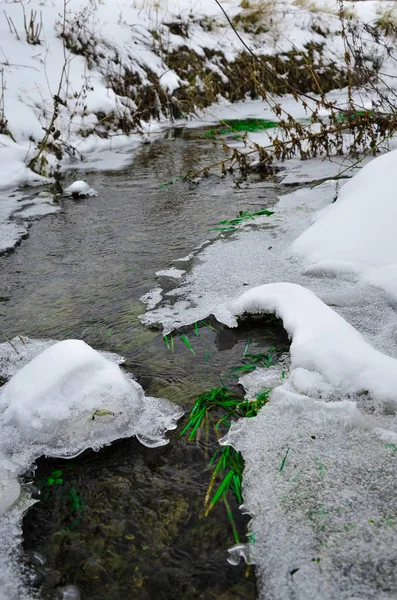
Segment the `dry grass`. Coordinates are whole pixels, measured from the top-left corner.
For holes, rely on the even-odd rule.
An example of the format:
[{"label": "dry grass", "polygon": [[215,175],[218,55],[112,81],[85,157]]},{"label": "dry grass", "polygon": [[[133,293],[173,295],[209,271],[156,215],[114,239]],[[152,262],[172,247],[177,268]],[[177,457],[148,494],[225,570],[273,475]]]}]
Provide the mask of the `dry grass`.
[{"label": "dry grass", "polygon": [[247,33],[259,34],[268,31],[269,27],[274,24],[277,13],[277,5],[276,0],[242,0],[240,4],[242,11],[235,16],[232,20],[233,24],[236,28],[240,28]]},{"label": "dry grass", "polygon": [[325,3],[318,4],[315,0],[294,0],[292,4],[297,7],[308,11],[315,14],[324,13],[337,15],[337,10],[333,7]]},{"label": "dry grass", "polygon": [[397,35],[397,2],[393,1],[394,2],[389,2],[381,4],[377,9],[376,13],[376,17],[375,24],[377,28],[381,30],[384,34],[389,35]]}]

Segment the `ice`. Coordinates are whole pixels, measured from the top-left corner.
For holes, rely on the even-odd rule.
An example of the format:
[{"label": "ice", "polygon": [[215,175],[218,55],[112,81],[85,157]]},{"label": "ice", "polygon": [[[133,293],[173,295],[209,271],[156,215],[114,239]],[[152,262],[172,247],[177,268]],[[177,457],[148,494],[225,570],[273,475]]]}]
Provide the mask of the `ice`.
[{"label": "ice", "polygon": [[90,196],[97,196],[97,192],[92,188],[85,182],[79,179],[69,186],[64,190],[64,196],[71,196],[75,198]]},{"label": "ice", "polygon": [[[4,470],[0,472],[0,517],[2,517],[11,506],[17,501],[19,497],[21,492],[21,488],[19,482],[16,480],[15,475],[10,471]],[[0,464],[4,461],[4,457],[0,457]]]},{"label": "ice", "polygon": [[158,287],[153,289],[141,297],[140,300],[147,306],[147,310],[152,310],[160,301],[162,297],[162,293],[163,289],[160,287]]},{"label": "ice", "polygon": [[163,270],[156,272],[156,276],[159,277],[169,277],[177,279],[180,279],[186,272],[186,271],[172,267],[171,268]]},{"label": "ice", "polygon": [[177,406],[167,401],[146,396],[140,385],[129,375],[120,369],[121,357],[108,353],[99,353],[80,340],[45,341],[15,338],[0,345],[0,374],[9,381],[0,389],[0,425],[2,433],[0,444],[0,516],[0,549],[0,600],[27,599],[20,580],[16,563],[21,515],[30,502],[25,490],[21,491],[18,479],[40,455],[71,457],[88,448],[97,449],[119,438],[134,436],[150,448],[167,444],[166,432],[174,428],[183,411]]},{"label": "ice", "polygon": [[[252,515],[251,530],[256,541],[250,545],[250,556],[256,565],[261,600],[314,600],[395,598],[397,593],[395,532],[397,509],[395,489],[396,445],[378,434],[376,417],[371,414],[374,408],[372,400],[366,400],[361,410],[365,417],[361,424],[358,408],[350,401],[323,402],[290,392],[282,387],[275,390],[270,401],[255,419],[240,421],[225,440],[243,453],[245,462],[244,481],[244,509]],[[395,415],[387,418],[395,436]]]},{"label": "ice", "polygon": [[17,192],[10,195],[0,194],[0,253],[10,250],[16,246],[20,240],[28,234],[28,227],[33,219],[58,212],[61,209],[59,205],[54,203],[53,198],[49,193],[41,192],[35,197]]},{"label": "ice", "polygon": [[397,523],[397,501],[395,491],[395,479],[397,455],[397,361],[373,349],[354,328],[308,290],[295,284],[278,283],[256,287],[219,309],[218,317],[231,326],[237,326],[236,316],[272,312],[281,318],[291,338],[291,364],[287,377],[280,378],[280,367],[259,371],[240,380],[247,389],[248,398],[273,384],[270,401],[255,419],[241,419],[220,443],[232,445],[243,453],[246,466],[244,474],[244,510],[252,515],[251,530],[256,541],[251,543],[248,555],[257,565],[261,600],[313,600],[393,598],[397,595],[395,527]]}]

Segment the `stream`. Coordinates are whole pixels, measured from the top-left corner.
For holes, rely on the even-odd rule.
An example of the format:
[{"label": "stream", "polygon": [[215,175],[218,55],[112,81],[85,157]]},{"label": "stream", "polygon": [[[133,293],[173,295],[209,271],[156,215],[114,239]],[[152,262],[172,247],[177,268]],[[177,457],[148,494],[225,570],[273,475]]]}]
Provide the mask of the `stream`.
[{"label": "stream", "polygon": [[[146,310],[139,298],[157,285],[156,273],[218,235],[210,231],[220,220],[233,218],[241,211],[272,206],[283,189],[278,183],[256,179],[251,186],[235,186],[232,176],[203,178],[198,186],[174,177],[216,159],[216,151],[200,132],[178,132],[174,139],[166,139],[144,146],[133,155],[131,165],[119,171],[85,172],[77,174],[99,193],[97,197],[61,200],[61,212],[33,222],[28,237],[10,254],[0,256],[1,289],[0,312],[3,333],[10,339],[16,335],[59,340],[67,338],[82,339],[96,349],[115,352],[125,357],[125,368],[133,373],[148,395],[166,398],[183,405],[188,413],[198,395],[215,386],[241,361],[247,343],[254,345],[257,352],[268,352],[271,347],[287,345],[286,333],[279,323],[248,318],[238,330],[230,330],[212,320],[211,327],[185,330],[195,354],[176,336],[173,351],[164,343],[162,332],[144,327],[138,317]],[[207,466],[215,442],[192,443],[179,435],[187,416],[169,436],[169,445],[150,450],[133,439],[120,440],[98,452],[88,451],[70,461],[42,457],[25,479],[37,501],[23,517],[24,560],[35,571],[32,586],[40,598],[101,599],[256,599],[255,569],[227,564],[227,550],[235,543],[224,505],[217,504],[208,517],[202,518],[203,502],[211,474]],[[235,505],[234,515],[243,542],[247,519]],[[192,261],[174,263],[176,268],[190,268]],[[73,173],[67,173],[67,184],[72,182]]]}]

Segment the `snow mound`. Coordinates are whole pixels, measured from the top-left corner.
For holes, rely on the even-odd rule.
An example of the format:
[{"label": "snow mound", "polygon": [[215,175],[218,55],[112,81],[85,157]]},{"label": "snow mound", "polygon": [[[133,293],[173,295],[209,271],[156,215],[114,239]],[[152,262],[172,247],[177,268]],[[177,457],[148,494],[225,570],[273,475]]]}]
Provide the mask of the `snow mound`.
[{"label": "snow mound", "polygon": [[9,380],[0,390],[0,426],[2,434],[0,442],[0,515],[0,589],[0,600],[28,598],[22,586],[16,560],[18,553],[20,518],[30,501],[25,491],[20,488],[18,479],[40,455],[71,457],[88,448],[97,449],[119,438],[135,436],[145,445],[152,447],[167,444],[166,431],[174,428],[183,411],[177,406],[165,400],[147,397],[140,385],[120,369],[121,357],[108,353],[99,353],[80,340],[50,341],[32,341],[27,338],[16,338],[0,346],[0,374]]},{"label": "snow mound", "polygon": [[[145,396],[141,386],[121,370],[119,366],[80,340],[66,340],[51,345],[32,359],[20,369],[0,391],[0,422],[3,430],[8,432],[13,443],[6,447],[11,453],[18,439],[21,445],[29,442],[42,446],[41,452],[68,455],[75,454],[89,447],[97,448],[118,438],[135,435],[148,446],[157,446],[166,443],[164,432],[176,426],[176,420],[181,414],[180,409],[170,403]],[[0,350],[3,358],[0,364],[9,362],[13,349],[10,344],[2,344]],[[22,363],[20,355],[16,355],[14,364]]]},{"label": "snow mound", "polygon": [[[280,317],[292,339],[289,377],[283,380],[278,372],[279,383],[270,396],[270,401],[255,419],[240,419],[221,443],[230,444],[243,453],[246,466],[244,474],[244,509],[252,515],[251,529],[254,535],[249,554],[256,564],[262,600],[277,600],[387,599],[395,598],[397,593],[395,527],[397,523],[397,498],[395,492],[395,478],[397,454],[397,361],[373,349],[352,326],[308,290],[298,285],[279,283],[254,288],[228,304],[220,306],[216,316],[231,326],[237,325],[236,316],[246,313],[274,313]],[[259,381],[262,377],[262,390],[278,379],[276,369],[259,371],[254,378],[242,378],[249,398],[260,389]]]},{"label": "snow mound", "polygon": [[97,191],[90,187],[86,182],[80,180],[76,181],[64,190],[64,196],[71,196],[75,198],[85,197],[90,196],[96,196],[98,195]]},{"label": "snow mound", "polygon": [[233,301],[217,308],[214,313],[216,318],[230,327],[237,326],[236,316],[244,314],[274,313],[283,320],[284,327],[292,338],[291,349],[291,369],[298,386],[304,385],[304,393],[318,397],[318,390],[337,389],[344,393],[368,391],[383,399],[397,400],[397,360],[382,354],[367,343],[359,332],[333,310],[322,302],[314,293],[299,285],[287,283],[277,283],[260,286],[248,291]]},{"label": "snow mound", "polygon": [[319,212],[313,225],[295,240],[291,247],[291,253],[303,257],[310,270],[321,270],[325,272],[351,271],[357,273],[366,281],[382,288],[395,299],[397,298],[397,287],[395,283],[397,271],[397,238],[395,234],[394,225],[397,219],[397,204],[395,200],[396,177],[394,173],[397,165],[397,149],[375,159],[362,168],[342,189],[336,202]]}]

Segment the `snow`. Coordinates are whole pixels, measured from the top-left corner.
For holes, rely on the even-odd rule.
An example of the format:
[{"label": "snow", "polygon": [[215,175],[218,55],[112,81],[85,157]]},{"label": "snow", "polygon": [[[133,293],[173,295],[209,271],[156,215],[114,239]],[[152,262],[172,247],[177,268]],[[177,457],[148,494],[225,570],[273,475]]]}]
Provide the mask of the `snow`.
[{"label": "snow", "polygon": [[[250,399],[263,388],[272,387],[271,401],[256,418],[236,423],[226,440],[242,451],[246,462],[244,485],[245,510],[251,514],[256,541],[248,549],[257,565],[261,599],[321,600],[363,598],[386,600],[396,596],[394,527],[397,513],[395,486],[397,367],[397,244],[393,228],[397,209],[393,200],[395,151],[368,163],[349,183],[325,183],[311,190],[302,189],[281,198],[272,217],[260,217],[225,239],[223,235],[201,252],[179,260],[195,259],[191,273],[172,267],[156,275],[180,280],[178,286],[165,292],[159,286],[144,296],[148,311],[144,319],[147,324],[161,323],[166,331],[213,315],[232,327],[238,314],[274,312],[281,317],[292,339],[289,363],[241,378]],[[0,29],[3,86],[0,92],[0,118],[6,118],[7,132],[0,134],[0,190],[49,182],[26,167],[37,153],[54,111],[54,95],[62,95],[54,128],[63,151],[62,170],[123,166],[135,148],[157,137],[172,124],[162,114],[158,122],[136,124],[128,136],[121,128],[100,129],[104,119],[131,118],[141,109],[125,92],[112,89],[108,78],[121,79],[127,70],[148,86],[154,72],[165,92],[172,93],[185,84],[164,58],[186,45],[201,57],[218,50],[231,62],[242,48],[214,0],[162,0],[158,2],[119,0],[106,0],[83,7],[81,0],[69,0],[65,15],[63,0],[32,0],[28,7],[44,15],[39,45],[28,44],[22,27],[23,5],[5,0]],[[48,342],[17,339],[0,346],[0,373],[11,380],[0,390],[0,515],[0,600],[27,599],[16,564],[21,515],[31,501],[17,478],[41,454],[71,456],[89,447],[97,448],[117,438],[135,435],[149,447],[164,444],[166,430],[173,428],[181,410],[167,402],[145,396],[141,387],[119,368],[119,357],[97,352],[80,341]],[[344,51],[336,0],[319,4],[283,0],[273,6],[271,31],[257,36],[242,31],[243,40],[258,54],[275,54],[325,41],[313,28],[316,24],[327,28],[325,60],[342,66]],[[27,232],[32,219],[61,210],[51,197],[41,194],[34,198],[18,193],[0,196],[0,252],[11,249]],[[232,105],[221,97],[218,104],[203,111],[186,125],[195,127],[225,119],[252,117],[274,120],[270,105],[257,100]],[[333,161],[290,161],[284,183],[304,183],[335,175],[346,167],[346,161],[338,158]],[[385,7],[379,1],[355,2],[354,9],[365,22],[374,21]],[[289,95],[281,100],[283,109],[304,122],[315,104],[308,99],[309,110]],[[71,196],[97,195],[84,181],[75,182],[64,193]],[[180,22],[189,24],[189,38],[173,34],[165,23]],[[373,107],[377,95],[355,93],[356,106]],[[84,46],[87,56],[69,53],[59,34],[66,33],[79,51]],[[249,143],[267,144],[272,130],[248,135]],[[223,3],[231,19],[240,11],[240,0],[228,0]],[[48,174],[57,162],[53,155],[43,152],[43,172]],[[345,90],[329,93],[328,99],[344,107],[347,95]],[[385,80],[394,86],[390,62],[384,61]],[[213,73],[221,74],[215,58],[206,65]],[[365,53],[376,58],[377,51],[370,42]],[[9,29],[7,17],[16,24],[17,34]],[[212,25],[203,29],[202,16]],[[64,597],[75,592],[64,587]],[[152,31],[162,40],[157,46]]]},{"label": "snow", "polygon": [[[133,117],[139,108],[120,87],[112,88],[111,81],[120,80],[127,71],[139,77],[143,85],[151,85],[151,73],[156,75],[165,92],[173,93],[186,84],[168,64],[166,56],[186,46],[204,59],[209,70],[222,74],[221,63],[217,64],[216,55],[211,61],[205,58],[207,52],[221,52],[230,63],[243,49],[220,7],[212,0],[170,0],[162,2],[119,0],[116,10],[112,0],[86,5],[80,0],[69,0],[65,12],[63,0],[32,0],[26,9],[19,3],[5,1],[0,27],[2,71],[4,94],[1,105],[9,135],[0,135],[0,187],[12,187],[36,178],[25,166],[35,155],[54,111],[54,98],[59,92],[62,98],[55,124],[64,154],[63,163],[78,163],[82,157],[110,149],[113,144],[127,146],[149,128],[145,122],[133,127],[130,136],[120,129],[101,131],[103,120],[121,116],[124,120]],[[273,54],[303,49],[307,43],[324,43],[324,37],[316,32],[316,23],[327,29],[326,62],[343,64],[344,46],[339,32],[338,7],[337,1],[323,2],[315,11],[311,4],[284,0],[271,5],[272,20],[268,32],[257,34],[241,31],[244,41],[259,54]],[[37,44],[28,43],[23,26],[23,10],[36,11],[43,23]],[[358,18],[365,22],[373,21],[382,7],[382,2],[355,3]],[[207,115],[213,114],[212,119],[222,118],[225,105],[232,111],[240,111],[221,98],[221,105],[208,110]],[[231,19],[241,11],[240,0],[229,0],[224,6]],[[291,97],[286,97],[285,108],[307,117],[306,111]],[[171,23],[185,25],[189,37],[170,32]],[[172,124],[161,114],[159,123],[149,122],[149,127],[158,130]],[[45,151],[49,170],[56,164],[55,158]],[[374,45],[367,41],[366,55],[375,54]],[[63,44],[61,34],[67,38],[74,54]],[[252,117],[260,115],[252,103]],[[267,105],[265,118],[273,118]],[[16,31],[10,26],[11,19]]]},{"label": "snow", "polygon": [[395,188],[396,178],[393,170],[397,167],[397,151],[394,150],[369,163],[342,188],[337,202],[326,208],[317,215],[315,223],[292,244],[291,250],[293,254],[302,256],[309,269],[354,271],[368,281],[383,288],[393,299],[397,299],[395,280],[397,269],[397,239],[394,229],[394,224],[397,218],[397,205],[395,201]]},{"label": "snow", "polygon": [[[48,139],[62,150],[61,170],[74,169],[120,168],[131,159],[131,153],[142,143],[155,139],[171,126],[178,125],[162,114],[157,119],[133,124],[129,135],[117,125],[117,119],[133,120],[140,107],[120,87],[112,88],[112,82],[121,80],[126,72],[139,76],[142,85],[152,85],[152,73],[157,76],[164,92],[171,94],[186,84],[168,64],[167,56],[186,46],[204,59],[206,68],[220,74],[222,64],[215,55],[211,60],[205,58],[209,51],[221,52],[228,61],[233,61],[243,48],[219,7],[213,0],[170,0],[162,2],[119,0],[116,11],[112,0],[86,5],[80,0],[69,0],[65,13],[63,0],[31,0],[28,7],[6,0],[0,24],[2,89],[0,96],[0,115],[6,122],[6,129],[0,135],[0,190],[46,181],[27,167],[37,154],[54,112],[54,98],[59,92],[62,99],[54,125],[54,140]],[[256,35],[249,32],[240,32],[246,42],[258,54],[273,54],[303,49],[307,43],[324,43],[324,38],[315,31],[316,24],[325,25],[328,32],[324,61],[342,65],[345,48],[339,35],[338,6],[336,1],[323,2],[317,7],[310,3],[283,0],[271,5],[272,21],[268,32]],[[196,127],[205,123],[217,123],[220,119],[247,116],[275,119],[270,105],[261,101],[249,101],[233,105],[227,99],[219,97],[219,104],[199,112],[198,117],[187,117],[186,125]],[[28,43],[23,25],[23,11],[37,11],[43,22],[38,44]],[[384,8],[381,2],[356,3],[357,16],[365,22],[372,22]],[[308,119],[311,112],[290,95],[281,100],[283,108],[299,119]],[[7,223],[7,239],[4,248],[9,250],[26,232],[26,227]],[[44,150],[36,167],[46,176],[52,172],[58,161],[52,153]],[[356,90],[354,99],[357,106],[371,106],[377,95]],[[296,165],[296,171],[287,177],[287,181],[308,181],[312,175]],[[224,6],[231,19],[241,11],[240,0],[229,0]],[[328,100],[346,104],[347,93],[339,90],[328,94]],[[170,32],[171,23],[183,24],[188,30],[188,38]],[[252,142],[265,142],[269,134],[253,135]],[[377,51],[369,41],[365,55],[374,57]],[[71,52],[61,41],[64,33],[75,53]],[[381,56],[380,61],[386,61],[383,70],[392,73],[387,57]],[[4,220],[0,217],[0,240],[4,239]],[[339,167],[328,169],[328,162],[323,173],[335,173]],[[115,121],[116,125],[103,129],[102,124]],[[308,106],[311,110],[315,103],[308,99]],[[16,32],[9,26],[12,19]]]},{"label": "snow", "polygon": [[177,279],[180,279],[186,272],[186,271],[172,267],[171,268],[163,270],[156,272],[156,276],[159,277],[169,277]]},{"label": "snow", "polygon": [[3,195],[0,191],[0,253],[11,250],[28,233],[28,229],[33,219],[61,211],[60,205],[55,203],[52,195],[47,193],[42,192],[34,196],[17,192],[11,195]]},{"label": "snow", "polygon": [[253,288],[228,304],[218,307],[215,313],[216,318],[230,327],[237,326],[236,316],[240,316],[246,313],[252,314],[273,313],[282,319],[284,327],[292,339],[290,351],[291,359],[291,369],[290,380],[306,387],[298,391],[317,397],[322,384],[325,390],[331,389],[333,394],[338,393],[345,394],[366,391],[383,400],[397,400],[397,360],[382,354],[370,346],[364,339],[362,335],[333,310],[318,299],[312,292],[297,284],[285,283],[274,283]]},{"label": "snow", "polygon": [[79,179],[69,186],[64,190],[64,196],[80,197],[93,196],[97,196],[97,192],[92,188],[85,182]]},{"label": "snow", "polygon": [[25,163],[27,156],[29,156],[29,147],[14,142],[6,135],[0,134],[0,190],[2,190],[19,185],[24,185],[30,183],[46,182],[46,179],[38,175],[29,169]]},{"label": "snow", "polygon": [[145,396],[140,385],[120,369],[120,357],[107,353],[99,353],[80,340],[65,340],[61,342],[30,340],[26,338],[17,338],[0,345],[0,374],[10,380],[0,390],[0,424],[2,435],[0,442],[0,514],[5,514],[0,523],[0,567],[0,599],[24,598],[14,554],[18,546],[18,533],[22,511],[30,502],[25,490],[21,491],[18,479],[40,455],[71,457],[88,448],[98,449],[116,439],[135,436],[146,446],[155,447],[166,444],[165,432],[174,428],[183,411],[168,401]]},{"label": "snow", "polygon": [[246,388],[248,399],[267,387],[274,387],[269,402],[256,418],[237,421],[221,444],[231,444],[242,452],[246,465],[244,476],[244,510],[252,516],[251,528],[256,538],[249,548],[249,559],[257,564],[261,599],[330,600],[336,598],[392,598],[397,591],[395,575],[395,532],[397,503],[395,499],[395,453],[397,438],[397,360],[373,349],[354,328],[308,290],[296,284],[276,283],[254,288],[220,308],[216,316],[231,326],[237,326],[236,317],[245,313],[252,314],[273,313],[280,317],[292,340],[290,351],[291,362],[288,376],[282,380],[280,366],[243,377],[240,381]]},{"label": "snow", "polygon": [[141,386],[122,371],[112,355],[104,356],[80,340],[66,340],[58,343],[50,342],[44,343],[47,347],[43,350],[43,343],[26,341],[22,343],[16,339],[11,344],[5,343],[0,346],[0,366],[2,374],[8,377],[14,372],[9,382],[0,390],[1,423],[4,430],[12,431],[12,438],[46,445],[48,452],[65,455],[75,454],[88,447],[98,448],[118,437],[136,435],[148,445],[161,445],[167,442],[162,433],[175,426],[175,420],[181,413],[180,409],[164,401],[164,410],[159,409],[161,402],[155,399],[145,397]]}]

